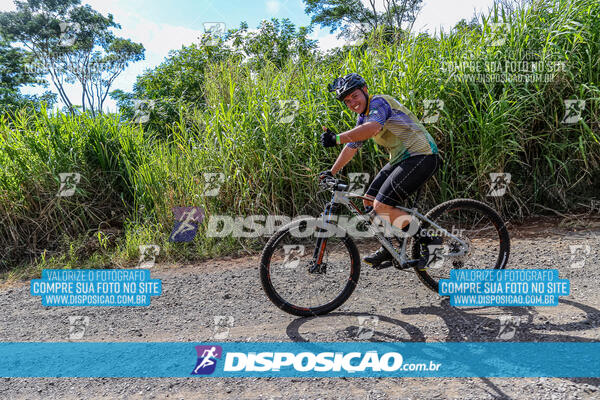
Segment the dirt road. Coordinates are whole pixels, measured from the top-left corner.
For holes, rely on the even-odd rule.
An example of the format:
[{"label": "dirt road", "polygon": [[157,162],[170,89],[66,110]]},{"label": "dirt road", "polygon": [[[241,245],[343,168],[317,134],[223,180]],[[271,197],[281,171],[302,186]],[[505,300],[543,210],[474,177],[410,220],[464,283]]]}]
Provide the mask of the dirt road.
[{"label": "dirt road", "polygon": [[[162,279],[163,295],[152,299],[152,305],[146,308],[124,307],[42,307],[39,297],[30,296],[28,281],[0,290],[0,341],[41,341],[48,342],[69,341],[69,316],[89,316],[89,322],[82,341],[98,342],[167,341],[195,342],[220,341],[425,341],[429,342],[492,341],[600,341],[600,229],[571,232],[554,229],[534,232],[511,232],[512,244],[509,268],[558,268],[562,277],[571,281],[571,294],[561,299],[559,307],[515,308],[455,308],[421,284],[412,271],[398,271],[392,268],[378,271],[363,267],[358,287],[347,303],[335,312],[319,318],[296,318],[282,312],[268,301],[261,288],[258,273],[258,256],[235,259],[221,259],[194,265],[157,265],[152,270],[152,277]],[[487,399],[505,398],[526,399],[591,399],[600,397],[600,379],[518,378],[337,378],[318,379],[282,378],[168,378],[137,379],[123,378],[34,378],[0,378],[0,398],[21,399],[85,398],[174,399],[209,398],[264,399]],[[590,246],[582,266],[571,254],[570,245]],[[512,324],[510,329],[500,326],[508,321]]]}]

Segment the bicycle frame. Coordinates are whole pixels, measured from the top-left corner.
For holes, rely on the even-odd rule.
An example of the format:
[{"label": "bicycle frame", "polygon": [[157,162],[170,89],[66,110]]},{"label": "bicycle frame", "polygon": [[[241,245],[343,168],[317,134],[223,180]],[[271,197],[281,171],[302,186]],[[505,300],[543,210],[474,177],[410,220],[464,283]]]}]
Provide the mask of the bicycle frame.
[{"label": "bicycle frame", "polygon": [[[407,236],[401,237],[401,243],[400,252],[397,252],[391,241],[373,227],[373,221],[374,217],[369,214],[364,214],[360,210],[351,200],[353,198],[364,200],[373,201],[373,199],[354,193],[346,192],[348,185],[336,184],[334,189],[331,201],[327,203],[324,209],[322,223],[326,224],[332,221],[332,217],[342,203],[354,215],[367,224],[369,230],[380,243],[383,247],[387,249],[400,266],[406,264],[409,260],[406,254]],[[416,217],[419,222],[424,221],[437,229],[441,233],[457,241],[461,246],[461,251],[445,254],[446,257],[456,257],[464,255],[468,246],[463,240],[447,231],[447,230],[417,211],[416,204],[419,198],[421,188],[419,189],[414,199],[412,208],[397,206],[395,207],[406,212],[412,217]],[[327,241],[327,238],[319,237],[317,243],[313,256],[313,267],[311,271],[321,265]],[[386,232],[392,232],[392,226],[385,218],[379,218],[383,223]],[[399,237],[393,234],[393,237],[400,241]],[[338,188],[343,190],[335,190]],[[365,216],[369,215],[369,219]]]}]

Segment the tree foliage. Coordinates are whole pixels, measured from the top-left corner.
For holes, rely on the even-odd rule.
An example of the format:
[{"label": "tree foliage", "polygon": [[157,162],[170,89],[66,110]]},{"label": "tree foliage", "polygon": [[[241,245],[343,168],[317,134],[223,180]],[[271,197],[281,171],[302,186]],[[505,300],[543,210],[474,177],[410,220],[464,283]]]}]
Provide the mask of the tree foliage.
[{"label": "tree foliage", "polygon": [[81,106],[84,111],[89,110],[93,115],[101,112],[110,88],[115,79],[130,63],[144,58],[144,46],[126,39],[117,38],[110,29],[121,27],[113,19],[111,13],[106,17],[94,10],[89,5],[81,6],[79,0],[15,0],[17,11],[0,13],[0,32],[8,41],[22,44],[31,54],[35,62],[34,66],[40,75],[48,74],[62,101],[70,111],[75,109],[74,101],[66,93],[65,84],[78,82],[82,89]]},{"label": "tree foliage", "polygon": [[242,22],[238,28],[229,30],[221,37],[211,37],[206,34],[199,38],[199,42],[170,52],[166,60],[155,68],[137,77],[132,94],[117,89],[109,94],[115,99],[125,119],[130,119],[136,114],[136,108],[144,102],[151,104],[149,128],[160,124],[179,122],[184,113],[193,113],[194,109],[203,108],[206,103],[204,89],[206,80],[211,78],[206,72],[209,65],[234,57],[244,61],[250,68],[256,71],[264,67],[265,63],[270,63],[281,69],[290,60],[299,60],[308,58],[314,55],[318,42],[309,38],[310,28],[302,27],[296,28],[289,19],[273,19],[262,21],[256,31],[249,31],[247,22]]},{"label": "tree foliage", "polygon": [[383,0],[383,10],[376,8],[376,0],[368,0],[367,6],[360,0],[305,0],[305,13],[311,16],[311,25],[319,25],[330,29],[330,33],[340,30],[338,37],[344,37],[352,39],[364,39],[371,31],[383,29],[391,37],[399,37],[403,31],[410,31],[421,8],[423,0]]},{"label": "tree foliage", "polygon": [[40,103],[44,101],[51,105],[54,103],[56,95],[47,92],[40,96],[29,95],[25,95],[20,92],[20,87],[27,85],[41,85],[45,87],[49,84],[34,70],[30,70],[29,66],[31,62],[31,54],[22,49],[11,47],[7,41],[0,39],[0,114],[10,110],[29,105],[33,105],[35,109],[39,109]]},{"label": "tree foliage", "polygon": [[307,38],[312,31],[310,27],[299,27],[297,31],[295,25],[287,18],[280,20],[274,18],[270,20],[262,20],[256,32],[249,32],[247,23],[243,22],[240,24],[240,28],[229,31],[225,38],[232,40],[232,46],[234,51],[241,52],[248,58],[248,61],[254,69],[258,69],[267,61],[271,62],[279,68],[282,68],[288,59],[298,60],[298,59],[310,57],[313,53],[317,46],[317,41]]}]

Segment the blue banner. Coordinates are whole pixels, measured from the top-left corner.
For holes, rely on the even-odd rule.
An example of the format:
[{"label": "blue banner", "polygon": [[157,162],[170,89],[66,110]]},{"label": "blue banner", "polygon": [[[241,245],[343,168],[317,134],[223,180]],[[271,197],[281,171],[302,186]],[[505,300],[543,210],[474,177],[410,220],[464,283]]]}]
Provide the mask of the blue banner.
[{"label": "blue banner", "polygon": [[568,279],[559,279],[558,269],[512,269],[506,270],[484,269],[469,270],[461,269],[452,269],[450,273],[450,279],[440,279],[438,293],[442,296],[450,296],[450,305],[456,306],[558,306],[560,296],[570,295],[570,284]]},{"label": "blue banner", "polygon": [[146,269],[123,269],[119,270],[99,269],[80,269],[76,270],[42,270],[42,279],[32,279],[30,285],[30,295],[42,297],[42,306],[150,306],[151,296],[159,296],[162,292],[162,284],[160,279],[150,279],[150,271]]},{"label": "blue banner", "polygon": [[414,377],[600,377],[600,343],[488,343],[362,343],[336,342],[301,343],[248,343],[244,342],[178,343],[0,343],[0,376],[5,377],[396,377],[401,376]]}]

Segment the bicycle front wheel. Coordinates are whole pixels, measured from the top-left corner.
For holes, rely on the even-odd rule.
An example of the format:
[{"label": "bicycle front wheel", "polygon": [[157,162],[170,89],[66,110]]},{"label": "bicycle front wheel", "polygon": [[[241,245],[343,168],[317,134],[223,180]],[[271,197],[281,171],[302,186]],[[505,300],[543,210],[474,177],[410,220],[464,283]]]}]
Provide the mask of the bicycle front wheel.
[{"label": "bicycle front wheel", "polygon": [[502,219],[495,210],[482,202],[470,199],[456,199],[441,204],[435,207],[427,213],[426,217],[462,241],[465,245],[444,233],[434,226],[424,222],[421,228],[422,232],[436,240],[425,242],[413,236],[412,255],[414,259],[425,259],[428,265],[415,267],[418,277],[429,288],[437,293],[439,288],[439,279],[449,279],[451,269],[484,269],[488,268],[503,269],[507,265],[510,249],[510,241],[508,231]]},{"label": "bicycle front wheel", "polygon": [[264,248],[261,259],[260,273],[262,286],[268,297],[277,307],[290,314],[301,316],[314,316],[328,313],[342,305],[350,296],[354,290],[360,274],[360,258],[357,247],[348,235],[339,229],[333,236],[327,237],[320,264],[314,265],[314,255],[319,253],[320,248],[315,252],[318,241],[316,228],[319,218],[307,218],[291,222],[284,226],[273,235]]}]

